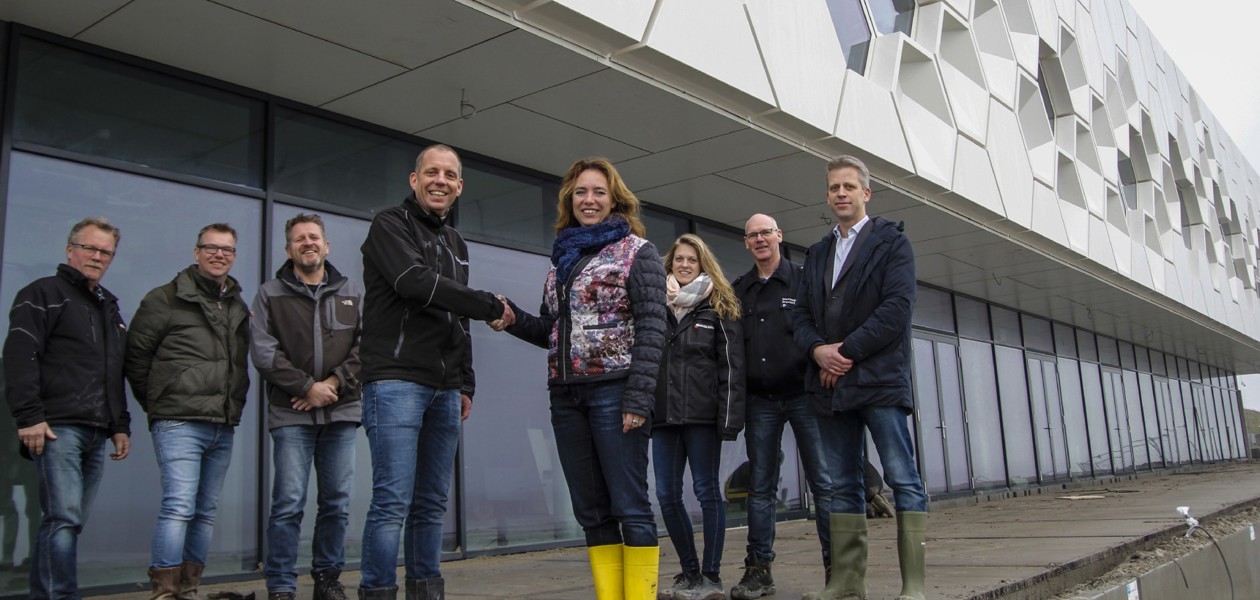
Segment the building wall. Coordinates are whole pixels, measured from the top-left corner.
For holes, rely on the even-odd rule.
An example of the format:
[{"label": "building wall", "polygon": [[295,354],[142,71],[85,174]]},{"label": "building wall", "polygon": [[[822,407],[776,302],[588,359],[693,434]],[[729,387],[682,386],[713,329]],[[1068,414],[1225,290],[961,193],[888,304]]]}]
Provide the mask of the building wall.
[{"label": "building wall", "polygon": [[[402,200],[411,163],[426,140],[343,118],[289,101],[35,31],[15,29],[14,52],[3,58],[14,84],[5,97],[0,144],[0,209],[4,215],[0,305],[8,306],[19,288],[56,268],[69,226],[86,215],[103,214],[122,227],[122,243],[103,284],[120,296],[124,314],[131,315],[143,294],[189,264],[197,230],[208,221],[230,221],[241,234],[234,274],[249,298],[282,260],[282,222],[298,211],[318,211],[328,223],[334,265],[356,277],[362,268],[358,250],[373,212]],[[1242,457],[1234,374],[1184,357],[1172,356],[925,285],[915,315],[915,379],[919,408],[913,417],[925,480],[935,497]],[[444,545],[450,558],[582,542],[573,521],[548,422],[543,352],[475,324],[475,360],[497,368],[481,377],[473,417],[466,425]],[[457,204],[457,224],[472,242],[473,284],[507,294],[526,307],[538,300],[552,237],[557,179],[482,156],[465,155],[466,193]],[[159,504],[157,468],[141,410],[132,400],[134,453],[125,462],[111,463],[80,545],[80,581],[97,593],[145,581],[149,535]],[[218,519],[208,577],[251,576],[260,560],[269,486],[269,446],[255,374],[255,383],[237,441]],[[0,506],[4,561],[29,558],[34,484],[30,464],[13,456],[14,444],[0,442]],[[649,238],[664,247],[682,232],[697,231],[717,249],[729,274],[749,269],[738,230],[685,214],[648,207]],[[370,493],[369,448],[360,437],[348,552],[351,562],[359,557],[359,536]],[[800,515],[805,503],[790,430],[785,434],[786,465],[780,487],[781,514]],[[0,596],[24,597],[25,571],[0,570]],[[743,443],[724,444],[722,476],[727,481],[744,460]],[[742,518],[737,477],[727,490],[734,523]],[[302,537],[309,541],[314,518],[307,518]]]},{"label": "building wall", "polygon": [[1064,256],[1097,277],[1130,282],[1137,294],[1198,312],[1253,339],[1260,337],[1256,252],[1260,178],[1126,0],[809,0],[790,2],[771,0],[628,0],[612,3],[595,0],[464,0],[466,4],[494,7],[513,19],[594,51],[611,61],[675,88],[824,157],[852,151],[869,160],[878,175],[935,204],[1052,255]]}]

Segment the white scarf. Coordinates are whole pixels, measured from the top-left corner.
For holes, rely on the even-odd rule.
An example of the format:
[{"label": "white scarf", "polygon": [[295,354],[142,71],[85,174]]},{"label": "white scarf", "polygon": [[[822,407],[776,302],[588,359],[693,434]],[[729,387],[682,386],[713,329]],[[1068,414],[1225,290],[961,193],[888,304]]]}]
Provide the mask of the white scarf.
[{"label": "white scarf", "polygon": [[693,281],[681,287],[673,274],[668,275],[666,283],[667,289],[667,304],[674,314],[677,320],[681,319],[702,301],[709,297],[713,289],[713,284],[707,273],[700,273]]}]

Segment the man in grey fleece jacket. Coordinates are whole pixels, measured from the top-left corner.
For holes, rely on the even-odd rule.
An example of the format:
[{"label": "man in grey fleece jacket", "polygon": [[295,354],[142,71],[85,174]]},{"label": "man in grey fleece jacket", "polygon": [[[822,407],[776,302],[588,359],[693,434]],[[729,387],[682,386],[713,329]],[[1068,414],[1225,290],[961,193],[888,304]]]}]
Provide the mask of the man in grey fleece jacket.
[{"label": "man in grey fleece jacket", "polygon": [[340,274],[326,258],[330,248],[320,216],[301,213],[286,222],[286,253],[289,257],[273,278],[261,287],[253,303],[251,357],[265,381],[269,429],[273,442],[273,479],[271,508],[266,533],[265,576],[270,599],[288,600],[296,598],[296,564],[303,507],[312,463],[318,476],[318,508],[312,550],[316,600],[344,600],[346,596],[338,577],[344,565],[344,546],[353,481],[356,431],[362,419],[359,384],[362,291],[357,284]]}]

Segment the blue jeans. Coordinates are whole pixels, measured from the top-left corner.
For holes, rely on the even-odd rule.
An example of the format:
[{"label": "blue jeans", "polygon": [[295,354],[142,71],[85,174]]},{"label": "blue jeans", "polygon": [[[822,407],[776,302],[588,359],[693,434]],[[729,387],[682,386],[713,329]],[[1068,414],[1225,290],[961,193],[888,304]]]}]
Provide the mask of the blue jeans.
[{"label": "blue jeans", "polygon": [[776,556],[773,550],[782,452],[781,447],[785,424],[791,424],[815,508],[816,523],[824,564],[830,564],[830,531],[828,509],[831,503],[832,479],[827,467],[817,419],[804,395],[785,401],[773,400],[749,394],[746,400],[745,439],[751,479],[748,500],[748,557],[761,562],[772,562]]},{"label": "blue jeans", "polygon": [[[722,438],[719,429],[714,425],[691,424],[687,425],[658,427],[652,433],[652,445],[657,497],[664,522],[684,572],[699,571],[717,577],[720,570],[726,526],[726,503],[721,493],[719,482],[719,471]],[[683,473],[690,463],[694,492],[702,508],[704,544],[704,558],[703,565],[698,561],[692,524],[683,502]]]},{"label": "blue jeans", "polygon": [[385,380],[366,383],[363,389],[363,422],[370,444],[373,472],[373,493],[363,535],[360,587],[366,590],[396,587],[396,570],[400,533],[405,528],[404,561],[407,579],[432,579],[441,577],[440,564],[444,517],[460,432],[461,401],[458,388],[440,390],[409,381]]},{"label": "blue jeans", "polygon": [[899,407],[870,406],[854,410],[838,412],[826,417],[818,417],[828,464],[835,489],[831,504],[831,513],[864,514],[866,509],[866,491],[864,483],[865,461],[865,440],[864,429],[869,430],[883,467],[883,479],[893,489],[896,511],[928,511],[927,497],[915,462],[913,442],[907,421],[908,411]]},{"label": "blue jeans", "polygon": [[150,428],[159,468],[163,496],[151,545],[151,567],[168,568],[190,562],[205,565],[211,541],[219,497],[231,459],[235,428],[227,424],[202,421],[160,419],[152,422]]},{"label": "blue jeans", "polygon": [[312,553],[312,572],[340,572],[344,566],[344,549],[354,474],[356,422],[336,422],[323,425],[292,425],[271,430],[274,471],[270,513],[266,530],[267,552],[265,563],[266,584],[269,592],[296,592],[296,565],[301,527],[311,467],[314,463],[317,476],[317,508]]},{"label": "blue jeans", "polygon": [[107,430],[95,427],[63,424],[51,427],[58,439],[46,441],[42,455],[32,455],[37,475],[40,505],[43,513],[38,529],[29,578],[31,598],[79,598],[77,586],[77,540],[86,522],[89,509],[98,488],[103,472],[106,443],[110,436]]},{"label": "blue jeans", "polygon": [[653,547],[658,545],[657,529],[648,497],[647,470],[650,433],[650,423],[623,433],[621,399],[625,389],[625,379],[607,382],[552,386],[550,390],[551,417],[561,464],[569,490],[576,519],[584,531],[587,545],[591,547],[623,543],[629,546]]}]

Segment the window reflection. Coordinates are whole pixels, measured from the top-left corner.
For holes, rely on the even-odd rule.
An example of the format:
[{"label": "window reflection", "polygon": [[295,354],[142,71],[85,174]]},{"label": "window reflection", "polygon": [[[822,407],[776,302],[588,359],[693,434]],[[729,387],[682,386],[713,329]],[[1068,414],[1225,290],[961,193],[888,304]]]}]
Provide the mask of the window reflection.
[{"label": "window reflection", "polygon": [[871,32],[866,20],[865,12],[860,0],[827,0],[827,4],[831,14],[833,26],[840,42],[847,68],[860,74],[864,73],[869,45],[872,37]]},{"label": "window reflection", "polygon": [[915,2],[912,0],[868,0],[874,23],[879,34],[884,35],[899,32],[907,36],[910,36]]}]

